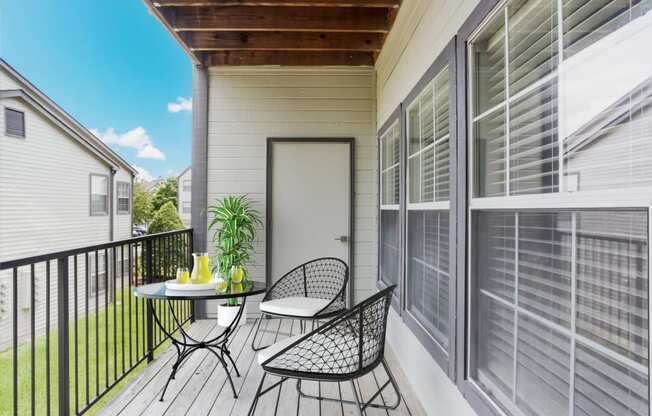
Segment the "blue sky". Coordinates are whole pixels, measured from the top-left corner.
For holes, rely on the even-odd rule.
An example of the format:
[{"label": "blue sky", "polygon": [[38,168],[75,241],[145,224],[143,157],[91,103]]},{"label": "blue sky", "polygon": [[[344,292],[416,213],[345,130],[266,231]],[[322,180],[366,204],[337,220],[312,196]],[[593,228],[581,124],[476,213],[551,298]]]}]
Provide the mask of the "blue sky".
[{"label": "blue sky", "polygon": [[118,0],[105,2],[84,0],[51,1],[47,0],[0,0],[0,56],[63,108],[88,128],[100,135],[117,152],[131,164],[145,170],[152,176],[165,176],[181,172],[190,163],[191,115],[188,106],[191,93],[191,63],[180,47],[148,11],[142,0]]}]

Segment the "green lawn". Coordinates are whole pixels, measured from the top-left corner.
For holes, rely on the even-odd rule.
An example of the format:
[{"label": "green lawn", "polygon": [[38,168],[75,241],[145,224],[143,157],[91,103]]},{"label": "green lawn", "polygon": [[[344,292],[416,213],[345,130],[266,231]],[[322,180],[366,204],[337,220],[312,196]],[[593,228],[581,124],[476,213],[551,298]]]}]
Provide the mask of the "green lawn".
[{"label": "green lawn", "polygon": [[[70,323],[70,392],[71,414],[75,414],[75,397],[77,396],[80,410],[86,405],[86,382],[88,373],[88,398],[90,402],[107,388],[107,374],[109,386],[130,368],[130,344],[131,346],[131,360],[134,365],[138,358],[144,356],[143,322],[144,302],[135,298],[124,289],[125,302],[122,302],[123,293],[118,289],[115,304],[109,304],[107,309],[100,309],[97,313],[93,312],[77,321],[78,338],[75,349],[74,333],[75,329],[74,321]],[[18,414],[31,414],[31,344],[27,342],[18,346],[18,401]],[[35,414],[47,414],[47,393],[46,344],[49,337],[41,336],[36,339],[35,348]],[[0,401],[0,416],[13,415],[13,366],[12,349],[0,353],[0,391],[3,397]],[[58,407],[57,373],[58,365],[57,331],[52,331],[49,336],[50,352],[49,358],[50,366],[50,411],[56,415]],[[91,408],[87,414],[94,414],[113,398],[147,365],[145,361],[135,368],[116,386]],[[78,359],[78,383],[75,383],[75,355]],[[136,327],[136,303],[140,306],[138,313],[138,331]],[[103,307],[103,295],[100,295],[100,307]],[[124,338],[124,368],[122,345]],[[108,337],[104,330],[108,323]],[[109,345],[108,356],[106,352],[107,340]],[[85,332],[88,323],[88,340]],[[130,299],[132,307],[130,314],[129,307]],[[122,317],[124,307],[124,329]],[[114,339],[117,347],[114,353]],[[135,341],[138,335],[138,347]],[[86,362],[88,358],[88,372]]]}]

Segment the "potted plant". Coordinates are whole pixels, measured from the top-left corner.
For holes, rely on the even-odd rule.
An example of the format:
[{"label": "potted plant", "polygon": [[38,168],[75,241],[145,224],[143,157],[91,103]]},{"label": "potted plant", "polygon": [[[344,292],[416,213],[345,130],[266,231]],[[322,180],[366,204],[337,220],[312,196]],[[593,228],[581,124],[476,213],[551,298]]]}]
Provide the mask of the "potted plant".
[{"label": "potted plant", "polygon": [[[227,291],[236,293],[243,290],[248,283],[247,265],[254,248],[253,243],[256,237],[256,226],[262,226],[261,215],[252,206],[252,202],[246,194],[241,196],[228,196],[212,205],[208,208],[208,212],[214,215],[209,225],[209,230],[214,230],[212,241],[217,255],[216,265],[213,269],[224,281],[218,286],[218,290]],[[218,305],[218,325],[227,326],[235,319],[240,306],[238,298],[231,298],[224,304]],[[246,324],[246,310],[244,310],[239,324]]]}]

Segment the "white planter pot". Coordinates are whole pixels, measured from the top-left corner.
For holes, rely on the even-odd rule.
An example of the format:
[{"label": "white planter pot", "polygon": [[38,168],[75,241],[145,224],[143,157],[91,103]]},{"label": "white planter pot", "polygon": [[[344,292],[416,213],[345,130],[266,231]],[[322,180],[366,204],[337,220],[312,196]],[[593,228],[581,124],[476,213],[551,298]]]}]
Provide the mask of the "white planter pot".
[{"label": "white planter pot", "polygon": [[[220,304],[217,311],[218,321],[218,326],[226,327],[230,325],[235,319],[240,308],[240,306],[228,306],[225,304]],[[247,308],[245,304],[238,326],[242,326],[246,324],[247,320]]]}]

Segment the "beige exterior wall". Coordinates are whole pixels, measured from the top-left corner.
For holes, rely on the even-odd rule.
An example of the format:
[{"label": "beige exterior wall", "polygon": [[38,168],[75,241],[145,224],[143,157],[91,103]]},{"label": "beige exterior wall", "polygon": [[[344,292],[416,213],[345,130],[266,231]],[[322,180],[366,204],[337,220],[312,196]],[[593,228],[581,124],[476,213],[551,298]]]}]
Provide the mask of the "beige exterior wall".
[{"label": "beige exterior wall", "polygon": [[[380,54],[375,67],[377,72],[377,125],[381,126],[404,99],[429,67],[449,43],[464,22],[479,2],[478,0],[407,0],[402,3],[395,23]],[[428,414],[435,416],[469,416],[475,414],[456,387],[400,318],[392,309],[388,334],[389,343],[406,374],[409,381]]]},{"label": "beige exterior wall", "polygon": [[[294,68],[241,68],[221,69],[211,68],[209,76],[208,204],[228,194],[248,193],[258,205],[261,212],[265,213],[266,169],[266,141],[268,137],[355,137],[355,252],[355,296],[358,300],[369,294],[375,288],[376,270],[376,222],[377,196],[375,98],[375,78],[372,70],[363,68],[306,69]],[[254,265],[249,269],[254,280],[265,280],[265,235],[262,231],[254,257]],[[214,313],[213,307],[209,306],[207,313]]]}]

